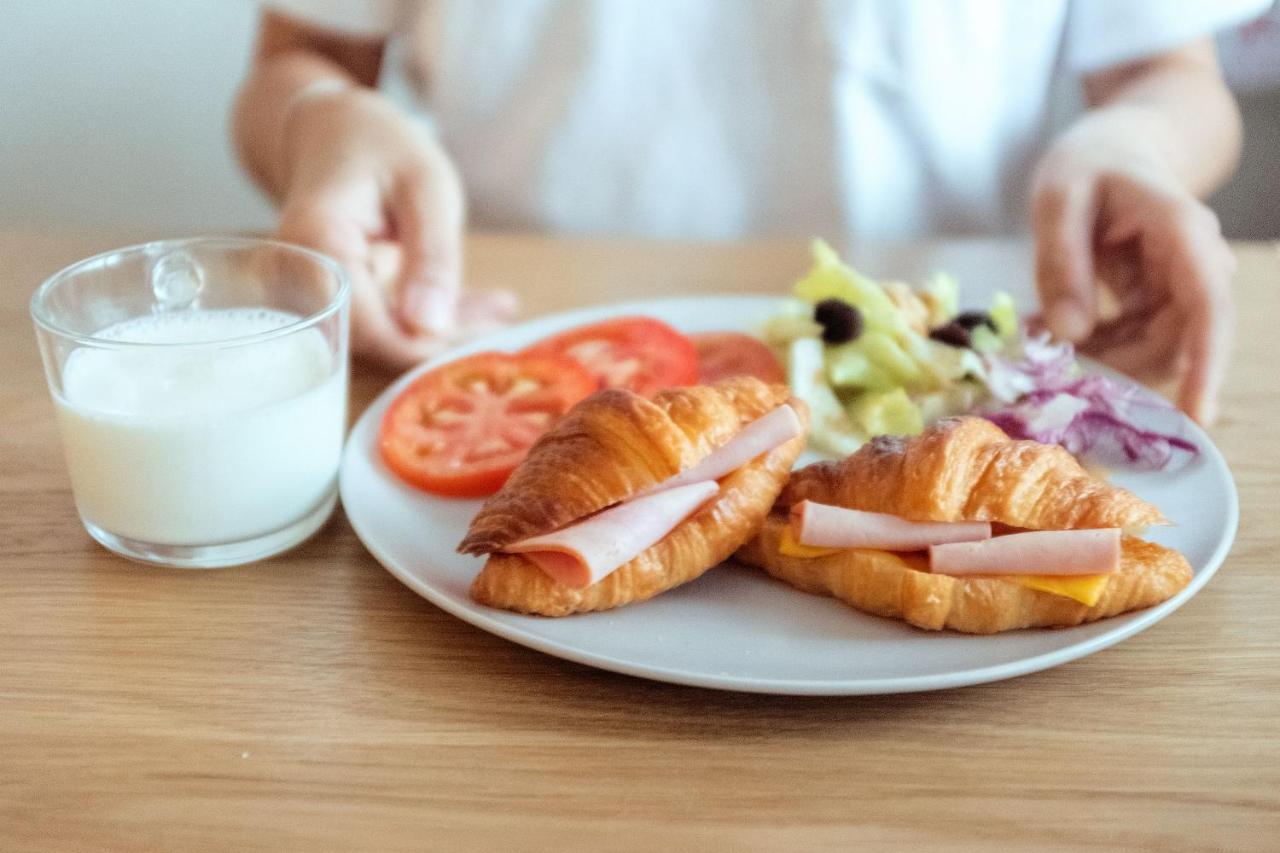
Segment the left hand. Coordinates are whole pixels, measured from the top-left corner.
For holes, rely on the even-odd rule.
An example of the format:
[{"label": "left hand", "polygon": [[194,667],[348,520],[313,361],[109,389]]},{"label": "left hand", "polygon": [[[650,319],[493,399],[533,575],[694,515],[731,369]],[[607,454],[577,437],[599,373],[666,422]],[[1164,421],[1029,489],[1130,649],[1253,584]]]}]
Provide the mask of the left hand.
[{"label": "left hand", "polygon": [[1039,166],[1033,188],[1032,211],[1036,242],[1036,277],[1047,326],[1056,337],[1077,343],[1080,350],[1140,379],[1179,379],[1178,405],[1201,424],[1213,421],[1227,360],[1234,319],[1230,285],[1236,262],[1220,231],[1216,216],[1158,164],[1140,162],[1123,152],[1111,152],[1064,138],[1051,149]]}]

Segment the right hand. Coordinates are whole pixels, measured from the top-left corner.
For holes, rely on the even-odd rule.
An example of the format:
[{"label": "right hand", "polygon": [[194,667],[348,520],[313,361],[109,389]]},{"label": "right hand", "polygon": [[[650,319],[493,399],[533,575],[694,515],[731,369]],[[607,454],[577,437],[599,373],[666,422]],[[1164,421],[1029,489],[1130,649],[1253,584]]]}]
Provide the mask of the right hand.
[{"label": "right hand", "polygon": [[[1206,426],[1214,420],[1235,322],[1231,286],[1236,261],[1212,212],[1161,167],[1141,163],[1125,151],[1111,151],[1095,141],[1065,138],[1055,145],[1039,166],[1033,198],[1034,222],[1037,240],[1037,284],[1045,305],[1044,323],[1057,337],[1076,343],[1080,351],[1147,382],[1179,378],[1178,403],[1187,414]],[[1117,309],[1111,317],[1102,317],[1102,290],[1107,290]]]},{"label": "right hand", "polygon": [[370,357],[397,369],[407,368],[462,340],[510,320],[516,309],[515,297],[507,291],[461,292],[464,203],[459,177],[442,149],[426,130],[375,92],[355,88],[299,102],[290,110],[282,146],[283,195],[278,237],[316,249],[334,258],[347,269],[352,285],[352,347],[354,354]]}]

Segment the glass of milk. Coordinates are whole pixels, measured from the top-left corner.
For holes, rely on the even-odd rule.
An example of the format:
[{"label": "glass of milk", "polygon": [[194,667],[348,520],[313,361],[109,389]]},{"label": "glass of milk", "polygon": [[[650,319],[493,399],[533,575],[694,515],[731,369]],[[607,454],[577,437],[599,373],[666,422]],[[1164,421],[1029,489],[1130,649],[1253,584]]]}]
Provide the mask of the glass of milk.
[{"label": "glass of milk", "polygon": [[300,543],[326,521],[336,503],[336,480],[346,421],[349,286],[343,268],[319,253],[279,242],[246,238],[201,238],[150,243],[93,256],[54,275],[33,295],[31,310],[54,403],[78,513],[90,535],[110,550],[138,560],[177,567],[222,567],[264,558]]}]

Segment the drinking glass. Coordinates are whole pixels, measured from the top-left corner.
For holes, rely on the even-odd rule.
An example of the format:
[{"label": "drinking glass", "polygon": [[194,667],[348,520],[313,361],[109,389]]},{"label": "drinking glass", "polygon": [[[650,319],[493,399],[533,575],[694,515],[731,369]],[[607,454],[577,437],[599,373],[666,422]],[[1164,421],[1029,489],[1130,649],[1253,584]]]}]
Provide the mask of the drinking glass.
[{"label": "drinking glass", "polygon": [[79,515],[89,535],[113,552],[138,560],[175,567],[222,567],[261,559],[296,545],[322,525],[335,506],[337,473],[345,428],[348,373],[349,284],[341,266],[319,253],[281,242],[250,238],[200,238],[153,242],[103,253],[71,265],[44,282],[32,297],[31,310]]}]

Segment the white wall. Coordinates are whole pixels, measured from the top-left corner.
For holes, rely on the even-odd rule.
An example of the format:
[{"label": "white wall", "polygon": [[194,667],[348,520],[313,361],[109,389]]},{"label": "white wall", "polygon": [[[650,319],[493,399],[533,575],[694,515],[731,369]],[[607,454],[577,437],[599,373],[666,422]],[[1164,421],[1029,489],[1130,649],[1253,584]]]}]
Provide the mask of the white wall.
[{"label": "white wall", "polygon": [[1259,91],[1248,91],[1239,95],[1244,121],[1244,141],[1240,169],[1231,181],[1209,200],[1221,219],[1224,234],[1234,237],[1252,239],[1280,239],[1280,87]]},{"label": "white wall", "polygon": [[251,0],[0,0],[0,225],[96,227],[104,224],[136,227],[164,235],[262,227],[272,222],[270,209],[237,169],[225,134],[227,109],[249,56],[257,11]]}]

